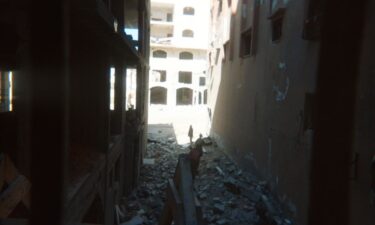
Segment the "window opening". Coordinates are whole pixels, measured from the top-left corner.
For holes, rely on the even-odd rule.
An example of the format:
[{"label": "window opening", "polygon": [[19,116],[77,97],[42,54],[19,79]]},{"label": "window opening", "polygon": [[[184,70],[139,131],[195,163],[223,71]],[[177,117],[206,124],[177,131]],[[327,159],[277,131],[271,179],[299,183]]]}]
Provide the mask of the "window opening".
[{"label": "window opening", "polygon": [[185,37],[190,37],[190,38],[194,37],[194,32],[191,30],[185,30],[182,32],[182,36]]},{"label": "window opening", "polygon": [[271,19],[272,40],[274,42],[278,42],[281,40],[282,34],[283,20],[285,12],[285,8],[280,8],[268,19]]},{"label": "window opening", "polygon": [[322,16],[323,12],[324,5],[324,1],[322,0],[310,0],[309,2],[309,6],[306,19],[305,19],[304,23],[303,34],[303,38],[307,40],[318,40],[320,36],[320,32]]},{"label": "window opening", "polygon": [[156,58],[167,58],[167,52],[166,52],[162,50],[157,50],[153,52],[153,57]]},{"label": "window opening", "polygon": [[189,52],[181,52],[179,55],[179,59],[188,60],[192,60],[193,58],[193,54]]},{"label": "window opening", "polygon": [[177,105],[192,105],[193,99],[193,90],[189,88],[179,88],[181,89],[177,89],[176,98],[177,96]]},{"label": "window opening", "polygon": [[0,112],[8,112],[13,111],[13,72],[11,71],[0,71]]},{"label": "window opening", "polygon": [[131,109],[136,109],[136,102],[137,84],[137,69],[133,68],[128,68],[126,72],[127,73],[126,80],[126,110]]},{"label": "window opening", "polygon": [[200,77],[199,80],[199,85],[201,86],[205,86],[206,84],[206,78],[204,77]]},{"label": "window opening", "polygon": [[152,87],[150,91],[150,103],[153,104],[167,104],[167,89],[163,87]]},{"label": "window opening", "polygon": [[179,74],[179,83],[191,84],[192,82],[192,72],[180,71]]},{"label": "window opening", "polygon": [[153,69],[151,78],[152,80],[150,81],[155,82],[165,82],[166,80],[166,71],[164,70],[154,70]]},{"label": "window opening", "polygon": [[115,68],[112,67],[110,70],[110,110],[114,110],[115,108]]},{"label": "window opening", "polygon": [[193,7],[185,7],[183,10],[183,14],[186,15],[194,15],[195,13],[195,11]]},{"label": "window opening", "polygon": [[173,20],[173,14],[171,13],[167,13],[167,22],[172,22]]},{"label": "window opening", "polygon": [[240,48],[240,57],[246,57],[251,55],[252,36],[252,30],[251,28],[245,31],[241,34]]}]

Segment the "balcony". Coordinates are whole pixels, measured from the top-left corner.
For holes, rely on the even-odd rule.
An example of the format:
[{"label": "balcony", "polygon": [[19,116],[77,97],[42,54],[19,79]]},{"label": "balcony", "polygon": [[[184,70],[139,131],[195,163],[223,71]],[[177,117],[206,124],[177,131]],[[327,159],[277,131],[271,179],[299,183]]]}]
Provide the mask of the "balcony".
[{"label": "balcony", "polygon": [[150,37],[150,40],[151,44],[162,45],[171,45],[173,41],[173,37]]},{"label": "balcony", "polygon": [[151,25],[164,26],[172,26],[174,25],[173,20],[172,18],[160,19],[162,18],[151,18]]}]

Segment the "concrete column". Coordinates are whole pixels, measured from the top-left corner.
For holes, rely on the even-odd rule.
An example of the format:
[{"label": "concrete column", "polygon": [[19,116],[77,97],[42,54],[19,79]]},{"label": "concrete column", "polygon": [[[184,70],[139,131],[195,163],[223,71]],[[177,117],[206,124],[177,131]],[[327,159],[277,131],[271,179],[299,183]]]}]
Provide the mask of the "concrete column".
[{"label": "concrete column", "polygon": [[108,148],[109,138],[109,121],[110,81],[110,69],[108,61],[104,51],[100,51],[101,55],[97,54],[98,50],[93,49],[88,43],[84,46],[80,44],[75,48],[71,48],[76,51],[72,52],[71,74],[72,74],[70,81],[71,85],[71,104],[70,108],[71,116],[70,120],[72,129],[71,134],[72,143],[97,151],[106,152]]},{"label": "concrete column", "polygon": [[176,104],[176,88],[171,86],[169,88],[168,86],[167,97],[167,106],[170,107],[174,107]]}]

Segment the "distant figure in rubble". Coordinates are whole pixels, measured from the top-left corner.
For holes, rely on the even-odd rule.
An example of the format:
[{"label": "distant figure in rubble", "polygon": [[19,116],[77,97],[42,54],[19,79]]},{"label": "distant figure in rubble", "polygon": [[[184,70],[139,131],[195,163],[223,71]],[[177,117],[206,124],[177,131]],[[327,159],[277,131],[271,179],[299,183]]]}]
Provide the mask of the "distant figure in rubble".
[{"label": "distant figure in rubble", "polygon": [[191,124],[189,128],[188,134],[190,141],[190,146],[192,143],[193,133],[193,129]]},{"label": "distant figure in rubble", "polygon": [[191,149],[189,153],[189,157],[191,161],[191,167],[193,178],[193,180],[195,176],[198,172],[198,170],[200,159],[203,154],[203,149],[202,149],[204,142],[202,138],[203,137],[201,133],[198,138],[195,142],[193,146],[191,146]]}]

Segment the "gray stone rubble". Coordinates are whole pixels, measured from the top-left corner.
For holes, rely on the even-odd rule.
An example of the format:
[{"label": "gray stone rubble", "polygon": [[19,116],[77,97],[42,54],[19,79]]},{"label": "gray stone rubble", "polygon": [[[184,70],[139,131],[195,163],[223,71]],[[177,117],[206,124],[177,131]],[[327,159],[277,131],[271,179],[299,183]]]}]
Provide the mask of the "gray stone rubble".
[{"label": "gray stone rubble", "polygon": [[[205,139],[206,144],[204,153],[199,166],[199,172],[194,184],[196,193],[202,205],[204,219],[208,225],[288,225],[295,224],[289,219],[284,216],[280,206],[270,192],[267,186],[267,182],[258,180],[254,175],[240,169],[223,153],[217,149],[210,139]],[[160,137],[158,138],[149,139],[145,163],[141,169],[140,185],[135,191],[124,200],[125,204],[120,207],[124,215],[120,219],[122,225],[131,225],[136,224],[153,225],[158,224],[158,220],[164,207],[167,179],[173,177],[179,154],[188,153],[188,145],[182,146],[177,144],[174,138],[168,137]]]}]

